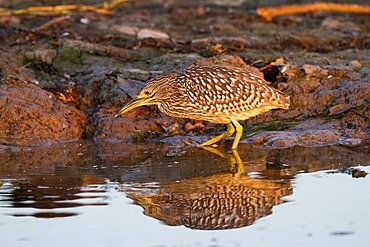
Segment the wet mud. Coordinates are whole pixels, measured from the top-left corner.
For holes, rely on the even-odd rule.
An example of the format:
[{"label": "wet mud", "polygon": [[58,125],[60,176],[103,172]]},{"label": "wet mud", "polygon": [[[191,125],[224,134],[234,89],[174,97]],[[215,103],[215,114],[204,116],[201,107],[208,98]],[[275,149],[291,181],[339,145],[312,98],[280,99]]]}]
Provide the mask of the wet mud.
[{"label": "wet mud", "polygon": [[[91,12],[81,12],[68,16],[51,26],[43,25],[58,17],[26,16],[5,16],[1,17],[0,48],[2,58],[0,62],[0,141],[3,153],[9,147],[49,145],[79,139],[92,139],[101,141],[133,143],[172,142],[167,136],[184,137],[194,143],[222,132],[224,127],[204,122],[199,123],[188,119],[176,119],[165,116],[154,107],[142,107],[115,119],[114,114],[138,92],[148,80],[164,73],[181,71],[191,64],[222,64],[240,67],[251,66],[275,87],[291,97],[291,107],[287,110],[274,110],[248,120],[244,124],[245,134],[241,142],[272,148],[285,148],[295,146],[328,146],[335,145],[356,146],[369,138],[370,122],[369,36],[368,15],[322,12],[312,16],[306,15],[281,16],[268,23],[255,14],[256,3],[251,4],[247,1],[240,6],[220,6],[217,1],[207,1],[202,4],[178,1],[149,3],[137,1],[118,6],[112,15],[106,16]],[[17,8],[32,3],[19,1],[17,5],[4,7]]]}]

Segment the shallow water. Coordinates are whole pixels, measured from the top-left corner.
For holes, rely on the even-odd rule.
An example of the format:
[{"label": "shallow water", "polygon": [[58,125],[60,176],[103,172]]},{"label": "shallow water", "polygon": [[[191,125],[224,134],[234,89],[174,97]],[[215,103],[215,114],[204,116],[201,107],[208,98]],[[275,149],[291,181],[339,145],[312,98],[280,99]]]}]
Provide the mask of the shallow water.
[{"label": "shallow water", "polygon": [[0,191],[0,243],[4,246],[243,246],[350,246],[366,246],[370,241],[368,230],[370,219],[370,178],[365,174],[370,172],[369,144],[353,148],[341,146],[312,148],[296,147],[280,150],[254,147],[241,143],[237,153],[223,151],[229,149],[223,146],[210,150],[197,148],[175,149],[162,144],[141,145],[98,143],[69,143],[60,146],[23,150],[7,150],[1,154],[0,179],[2,183]]}]

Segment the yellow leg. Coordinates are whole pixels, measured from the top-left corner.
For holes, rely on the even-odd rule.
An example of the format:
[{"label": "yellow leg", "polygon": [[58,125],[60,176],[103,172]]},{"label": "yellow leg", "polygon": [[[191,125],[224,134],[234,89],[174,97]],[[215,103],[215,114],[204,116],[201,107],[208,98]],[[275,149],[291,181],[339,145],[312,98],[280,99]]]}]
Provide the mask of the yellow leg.
[{"label": "yellow leg", "polygon": [[242,161],[239,155],[237,150],[235,149],[232,150],[234,157],[235,155],[236,162],[235,162],[237,166],[237,172],[236,174],[240,175],[244,173],[244,166]]},{"label": "yellow leg", "polygon": [[[201,144],[200,143],[201,148],[202,146],[206,146],[211,145],[217,142],[226,137],[228,137],[232,135],[235,131],[235,129],[232,123],[229,123],[228,126],[227,131],[224,133],[212,139]],[[239,138],[240,140],[240,137]]]},{"label": "yellow leg", "polygon": [[244,174],[244,166],[242,161],[239,155],[237,150],[232,150],[232,154],[225,152],[223,152],[215,148],[208,146],[202,146],[202,148],[208,151],[221,157],[226,159],[228,162],[230,171],[234,171],[233,170],[236,164],[237,168],[236,166],[236,174],[234,175],[239,175],[237,176]]},{"label": "yellow leg", "polygon": [[240,139],[243,133],[243,127],[237,122],[239,121],[233,120],[232,119],[232,124],[234,125],[236,130],[236,134],[232,147],[232,149],[236,149],[238,145]]}]

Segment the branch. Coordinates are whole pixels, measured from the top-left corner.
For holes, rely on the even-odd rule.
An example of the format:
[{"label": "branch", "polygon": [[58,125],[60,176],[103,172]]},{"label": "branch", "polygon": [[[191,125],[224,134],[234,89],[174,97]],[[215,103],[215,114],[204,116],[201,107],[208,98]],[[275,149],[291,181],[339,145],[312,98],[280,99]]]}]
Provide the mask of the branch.
[{"label": "branch", "polygon": [[26,14],[44,16],[50,16],[70,14],[73,11],[92,11],[101,14],[107,15],[112,14],[111,9],[127,1],[128,0],[113,0],[109,2],[104,1],[102,4],[90,5],[68,5],[46,6],[37,6],[16,10],[11,10],[0,8],[0,15],[6,16],[15,15],[22,15]]},{"label": "branch", "polygon": [[257,14],[259,15],[267,21],[271,21],[274,17],[291,14],[308,13],[306,12],[312,13],[320,11],[344,12],[360,13],[365,14],[370,14],[370,5],[348,4],[335,3],[321,2],[316,2],[311,4],[293,5],[284,5],[276,7],[266,7],[257,9]]}]

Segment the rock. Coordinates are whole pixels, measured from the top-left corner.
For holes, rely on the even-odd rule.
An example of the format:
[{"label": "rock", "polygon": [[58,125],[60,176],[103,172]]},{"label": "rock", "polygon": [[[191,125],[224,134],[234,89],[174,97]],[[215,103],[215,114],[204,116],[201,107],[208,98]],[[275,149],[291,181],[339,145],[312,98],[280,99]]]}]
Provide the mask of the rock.
[{"label": "rock", "polygon": [[312,147],[319,147],[337,145],[346,145],[351,146],[360,144],[360,143],[370,137],[364,132],[359,132],[358,130],[348,129],[342,125],[341,120],[335,119],[327,121],[316,119],[306,120],[295,126],[291,127],[284,131],[267,131],[259,133],[246,139],[242,139],[240,143],[249,143],[256,146],[262,146],[270,148],[287,148],[295,146]]},{"label": "rock", "polygon": [[86,121],[86,115],[82,112],[73,107],[66,105],[61,102],[52,94],[43,90],[37,86],[21,81],[8,79],[5,83],[0,84],[0,115],[1,119],[0,124],[0,143],[8,145],[27,145],[31,146],[36,145],[52,144],[60,142],[74,140],[82,137],[84,132],[83,127]]},{"label": "rock", "polygon": [[357,60],[352,60],[349,65],[353,67],[362,67],[362,64]]},{"label": "rock", "polygon": [[113,32],[121,33],[134,36],[137,35],[137,34],[139,30],[138,28],[128,26],[124,25],[114,25],[109,29]]},{"label": "rock", "polygon": [[138,69],[131,69],[127,70],[128,74],[128,78],[136,80],[145,81],[149,80],[151,75],[149,71]]},{"label": "rock", "polygon": [[[3,26],[7,26],[14,25],[14,26],[20,23],[21,23],[22,19],[16,16],[10,15],[9,16],[5,15],[4,16],[0,16],[0,25]],[[1,1],[0,3],[1,5]]]},{"label": "rock", "polygon": [[54,49],[41,49],[39,50],[24,52],[23,55],[29,60],[34,60],[42,62],[48,64],[52,64],[57,55],[57,51]]},{"label": "rock", "polygon": [[321,85],[319,81],[313,80],[302,79],[299,81],[299,85],[301,88],[303,93],[307,93],[311,92]]},{"label": "rock", "polygon": [[361,139],[355,138],[348,138],[342,137],[344,138],[339,138],[338,143],[342,145],[351,146],[353,146],[361,144]]},{"label": "rock", "polygon": [[193,130],[194,128],[195,130],[195,126],[189,122],[187,123],[186,124],[184,128],[186,132],[189,132]]},{"label": "rock", "polygon": [[126,93],[132,98],[136,98],[138,94],[144,86],[145,84],[140,81],[128,79],[120,75],[117,75],[117,84],[120,89],[121,89]]},{"label": "rock", "polygon": [[329,116],[338,115],[354,107],[355,106],[353,106],[349,104],[340,104],[330,107],[329,112],[330,110],[330,112]]},{"label": "rock", "polygon": [[249,141],[244,140],[240,142],[245,143],[250,143],[257,146],[261,145],[272,148],[287,148],[295,146],[315,147],[335,145],[339,143],[338,142],[340,135],[336,130],[314,130],[300,131],[269,131],[263,132],[252,137],[247,139]]},{"label": "rock", "polygon": [[246,64],[241,57],[229,55],[221,54],[216,60],[213,58],[208,58],[200,60],[195,61],[191,66],[208,65],[214,65],[231,66],[241,68],[248,70],[257,75],[263,78],[264,74],[258,69],[252,66]]},{"label": "rock", "polygon": [[155,137],[162,132],[161,127],[156,124],[154,119],[144,117],[139,115],[146,115],[139,112],[146,110],[141,108],[136,110],[131,111],[119,117],[115,118],[113,111],[109,114],[102,109],[95,114],[95,118],[94,123],[96,130],[94,138],[101,140],[112,140],[122,142],[133,142],[140,143],[146,140],[146,139]]},{"label": "rock", "polygon": [[309,65],[310,64],[306,64],[302,66],[302,67],[307,75],[312,74],[318,71],[320,68],[319,66]]},{"label": "rock", "polygon": [[116,62],[115,58],[124,61],[128,60],[132,58],[131,52],[126,49],[115,46],[109,45],[103,45],[96,43],[78,40],[67,39],[62,41],[57,51],[57,55],[53,62],[53,68],[60,72],[64,73],[73,74],[76,70],[76,68],[80,69],[85,66],[93,67],[106,66],[112,65]]},{"label": "rock", "polygon": [[166,40],[170,39],[169,35],[166,33],[161,31],[149,29],[141,29],[137,34],[137,39],[142,40],[142,39],[146,39],[150,38],[160,40]]},{"label": "rock", "polygon": [[347,32],[357,32],[361,31],[361,27],[360,27],[356,24],[347,20],[346,21],[342,21],[329,17],[323,20],[321,24],[321,28],[325,30],[333,30]]},{"label": "rock", "polygon": [[219,6],[234,7],[238,7],[242,5],[244,3],[248,1],[244,0],[237,0],[231,1],[215,0],[206,0],[202,2],[207,2],[209,4],[214,4]]},{"label": "rock", "polygon": [[331,29],[335,30],[339,30],[341,29],[344,24],[345,26],[345,24],[335,19],[331,18],[326,18],[322,21],[321,26],[321,28],[328,30],[332,30]]},{"label": "rock", "polygon": [[303,73],[302,73],[301,69],[295,66],[290,63],[288,63],[282,67],[281,72],[282,76],[286,78],[291,81],[295,80],[301,77],[302,77]]}]

